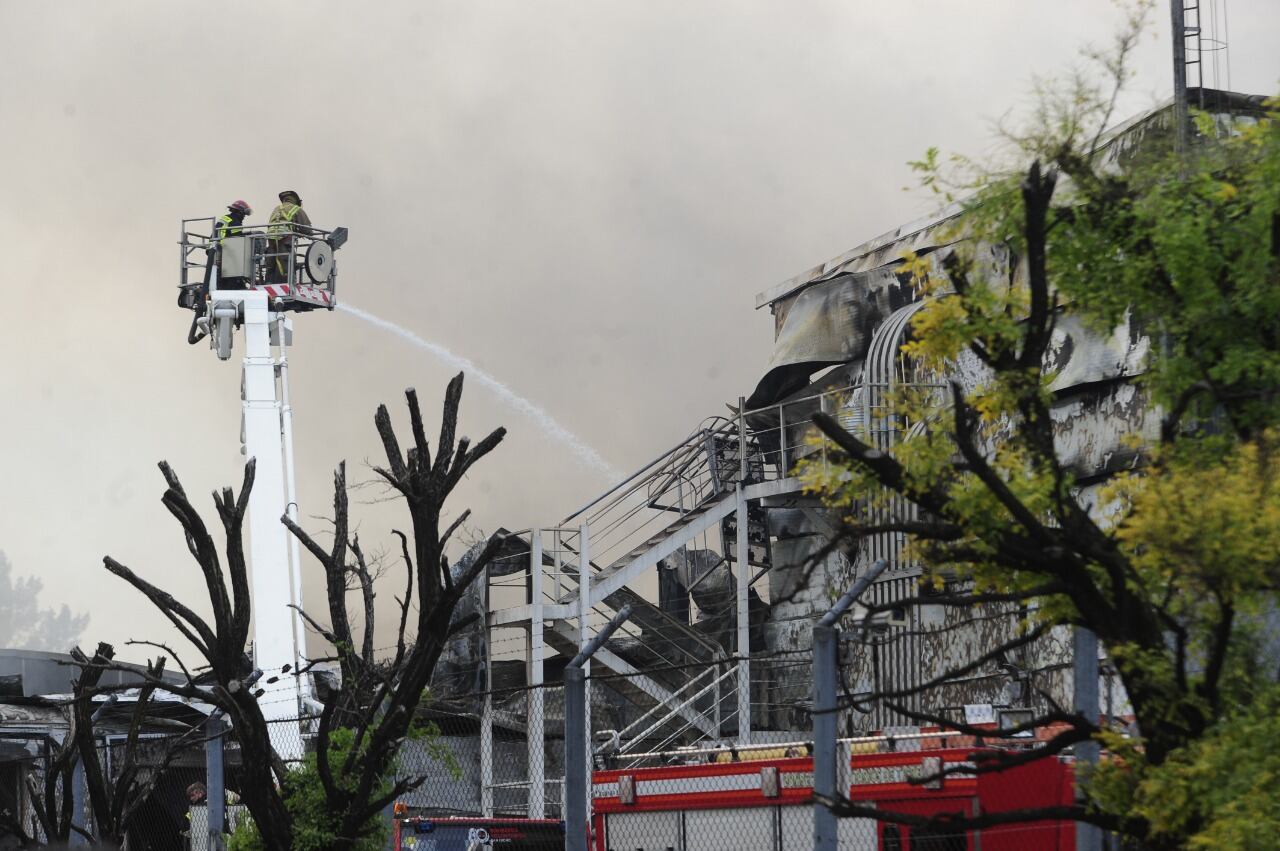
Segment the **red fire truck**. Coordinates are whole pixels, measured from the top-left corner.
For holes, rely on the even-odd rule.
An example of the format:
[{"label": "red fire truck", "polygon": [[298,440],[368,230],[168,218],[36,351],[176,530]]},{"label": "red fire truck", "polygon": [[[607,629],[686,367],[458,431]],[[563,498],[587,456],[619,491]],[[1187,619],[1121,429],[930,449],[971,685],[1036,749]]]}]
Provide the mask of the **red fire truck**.
[{"label": "red fire truck", "polygon": [[[813,760],[808,757],[786,757],[605,771],[594,773],[592,841],[594,851],[784,851],[813,847]],[[853,801],[908,815],[976,814],[1072,803],[1073,791],[1071,764],[1068,760],[1046,759],[998,773],[968,774],[963,769],[972,765],[974,747],[852,755],[846,792]],[[1059,821],[997,826],[967,833],[923,829],[871,819],[847,818],[839,822],[839,848],[861,851],[1065,851],[1074,848],[1074,823]],[[941,768],[960,769],[960,773],[923,784],[910,781],[936,774]]]}]

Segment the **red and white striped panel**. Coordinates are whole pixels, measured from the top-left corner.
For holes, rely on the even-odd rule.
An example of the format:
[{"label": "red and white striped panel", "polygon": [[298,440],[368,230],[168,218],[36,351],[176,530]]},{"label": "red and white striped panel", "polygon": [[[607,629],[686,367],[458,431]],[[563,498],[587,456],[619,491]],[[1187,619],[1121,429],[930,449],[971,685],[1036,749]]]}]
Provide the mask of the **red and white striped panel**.
[{"label": "red and white striped panel", "polygon": [[255,287],[258,291],[266,292],[271,298],[285,298],[328,307],[332,302],[332,296],[327,290],[314,286],[306,285],[268,284]]}]

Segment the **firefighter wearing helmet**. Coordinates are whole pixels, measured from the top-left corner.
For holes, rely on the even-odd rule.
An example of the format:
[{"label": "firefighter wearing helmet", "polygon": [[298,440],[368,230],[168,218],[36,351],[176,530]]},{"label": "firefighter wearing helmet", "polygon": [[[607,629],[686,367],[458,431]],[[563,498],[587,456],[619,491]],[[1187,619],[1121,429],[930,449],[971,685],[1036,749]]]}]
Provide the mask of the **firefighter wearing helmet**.
[{"label": "firefighter wearing helmet", "polygon": [[288,282],[290,263],[290,255],[293,250],[293,233],[301,232],[306,233],[312,224],[309,217],[302,207],[302,200],[295,190],[283,190],[278,195],[280,202],[269,216],[268,233],[270,237],[270,261],[267,266],[268,281],[279,283]]},{"label": "firefighter wearing helmet", "polygon": [[[228,205],[227,212],[217,218],[215,223],[214,242],[216,246],[221,247],[225,239],[241,235],[243,231],[243,222],[245,217],[252,214],[252,207],[245,200],[237,200]],[[229,276],[221,269],[221,258],[219,258],[220,275],[219,282],[219,289],[244,289],[250,281],[246,278]]]},{"label": "firefighter wearing helmet", "polygon": [[215,241],[220,244],[223,238],[240,234],[243,221],[245,217],[252,214],[252,207],[245,200],[237,200],[228,205],[227,212],[217,218]]}]

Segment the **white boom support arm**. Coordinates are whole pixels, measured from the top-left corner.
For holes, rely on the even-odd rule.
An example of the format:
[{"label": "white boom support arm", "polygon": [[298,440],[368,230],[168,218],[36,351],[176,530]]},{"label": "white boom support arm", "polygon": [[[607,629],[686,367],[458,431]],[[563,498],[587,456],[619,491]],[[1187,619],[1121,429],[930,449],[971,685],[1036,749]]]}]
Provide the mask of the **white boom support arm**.
[{"label": "white boom support arm", "polygon": [[[271,741],[277,753],[285,760],[300,759],[304,750],[299,723],[301,679],[297,673],[305,648],[298,645],[302,632],[298,614],[290,605],[302,605],[296,564],[291,571],[289,533],[280,520],[289,508],[285,483],[291,484],[292,470],[286,468],[285,447],[292,449],[291,435],[285,435],[286,422],[277,377],[277,365],[272,353],[271,324],[275,318],[270,311],[267,294],[254,291],[219,292],[218,299],[242,303],[245,350],[243,365],[243,421],[246,456],[256,459],[256,476],[249,504],[251,587],[252,591],[255,665],[264,673],[260,685],[266,692],[258,699],[269,726]],[[287,329],[280,327],[278,340],[283,358]],[[290,673],[281,673],[287,664]]]}]

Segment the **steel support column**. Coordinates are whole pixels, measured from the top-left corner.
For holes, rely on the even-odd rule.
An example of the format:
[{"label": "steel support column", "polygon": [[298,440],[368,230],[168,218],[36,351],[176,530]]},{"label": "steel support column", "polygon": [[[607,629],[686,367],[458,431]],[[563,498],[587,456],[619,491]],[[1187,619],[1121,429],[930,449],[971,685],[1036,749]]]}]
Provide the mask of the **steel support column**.
[{"label": "steel support column", "polygon": [[736,645],[738,658],[737,693],[738,739],[741,744],[750,744],[752,721],[751,714],[750,629],[749,594],[750,579],[748,523],[748,505],[744,492],[744,485],[740,482],[737,489],[736,542],[737,563],[736,592],[736,608],[737,616]]},{"label": "steel support column", "polygon": [[[578,641],[580,651],[587,646],[590,640],[590,622],[593,602],[592,585],[592,571],[590,559],[590,524],[582,523],[579,530],[579,581],[578,612],[579,628]],[[590,692],[588,687],[585,693],[585,702],[583,707],[585,730],[585,738],[589,746],[591,738],[591,725],[592,717]],[[584,660],[582,666],[584,677],[590,677],[590,654]]]}]

